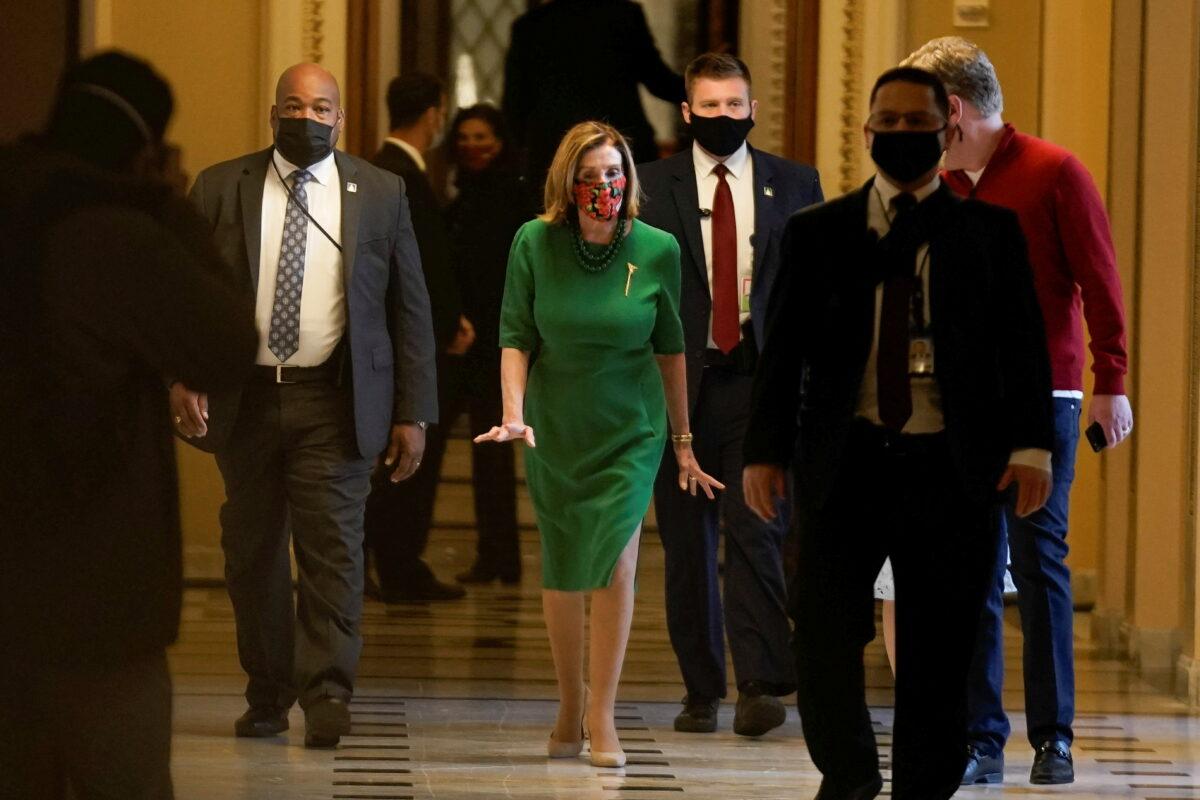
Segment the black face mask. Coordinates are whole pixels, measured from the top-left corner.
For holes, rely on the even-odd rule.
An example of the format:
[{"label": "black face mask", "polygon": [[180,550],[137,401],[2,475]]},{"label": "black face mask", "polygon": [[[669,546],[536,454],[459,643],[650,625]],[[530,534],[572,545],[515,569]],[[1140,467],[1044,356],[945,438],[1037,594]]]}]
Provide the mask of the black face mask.
[{"label": "black face mask", "polygon": [[722,157],[730,155],[739,149],[754,126],[754,121],[750,118],[738,119],[725,115],[713,117],[705,117],[692,113],[689,128],[694,139],[705,150],[715,156]]},{"label": "black face mask", "polygon": [[901,183],[908,183],[918,178],[936,167],[941,157],[943,148],[938,136],[944,128],[933,131],[909,131],[875,132],[871,148],[872,159],[883,173]]},{"label": "black face mask", "polygon": [[334,128],[308,118],[279,117],[274,145],[282,156],[297,167],[306,168],[326,158],[332,150],[331,138]]}]

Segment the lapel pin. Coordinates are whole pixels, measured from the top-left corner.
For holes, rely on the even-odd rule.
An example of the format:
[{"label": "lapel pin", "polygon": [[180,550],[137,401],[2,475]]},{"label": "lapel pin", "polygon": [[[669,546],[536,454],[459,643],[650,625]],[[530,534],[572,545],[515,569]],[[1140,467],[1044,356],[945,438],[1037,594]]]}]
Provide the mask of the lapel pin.
[{"label": "lapel pin", "polygon": [[774,197],[774,192],[773,187],[769,186],[764,186],[764,195],[768,197]]},{"label": "lapel pin", "polygon": [[631,263],[627,263],[627,268],[628,272],[624,295],[628,297],[631,286],[631,282],[634,274],[638,268]]},{"label": "lapel pin", "polygon": [[346,187],[347,191],[351,193],[357,193],[357,184],[353,182],[347,182]]}]

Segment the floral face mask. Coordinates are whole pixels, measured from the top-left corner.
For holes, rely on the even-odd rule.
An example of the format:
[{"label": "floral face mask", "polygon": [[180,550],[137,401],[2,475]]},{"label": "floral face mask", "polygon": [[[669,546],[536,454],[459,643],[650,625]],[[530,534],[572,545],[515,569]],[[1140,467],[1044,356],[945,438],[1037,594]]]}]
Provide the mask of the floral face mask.
[{"label": "floral face mask", "polygon": [[587,215],[598,221],[610,221],[616,217],[621,207],[627,182],[626,177],[622,175],[613,180],[592,182],[576,180],[574,186],[576,205]]}]

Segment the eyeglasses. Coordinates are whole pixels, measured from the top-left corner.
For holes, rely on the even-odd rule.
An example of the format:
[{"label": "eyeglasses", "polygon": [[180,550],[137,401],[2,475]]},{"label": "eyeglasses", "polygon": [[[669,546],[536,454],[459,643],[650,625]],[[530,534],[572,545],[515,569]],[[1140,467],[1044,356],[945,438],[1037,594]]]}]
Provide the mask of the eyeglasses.
[{"label": "eyeglasses", "polygon": [[903,113],[883,111],[870,115],[867,122],[869,129],[877,131],[892,131],[900,129],[916,131],[937,131],[945,127],[947,123],[941,116],[922,111]]}]

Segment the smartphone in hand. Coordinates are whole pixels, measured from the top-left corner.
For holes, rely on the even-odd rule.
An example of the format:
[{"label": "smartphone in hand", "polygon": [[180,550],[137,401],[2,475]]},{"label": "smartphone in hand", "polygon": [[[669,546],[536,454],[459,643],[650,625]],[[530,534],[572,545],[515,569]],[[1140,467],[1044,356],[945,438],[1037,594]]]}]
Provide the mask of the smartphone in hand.
[{"label": "smartphone in hand", "polygon": [[1107,438],[1099,422],[1093,422],[1085,431],[1085,436],[1094,452],[1100,452],[1107,447]]}]

